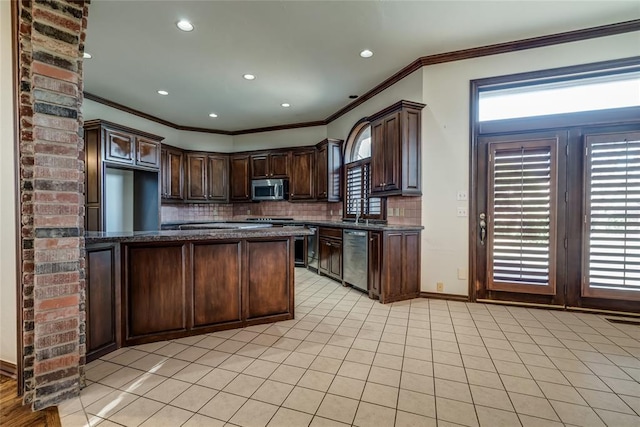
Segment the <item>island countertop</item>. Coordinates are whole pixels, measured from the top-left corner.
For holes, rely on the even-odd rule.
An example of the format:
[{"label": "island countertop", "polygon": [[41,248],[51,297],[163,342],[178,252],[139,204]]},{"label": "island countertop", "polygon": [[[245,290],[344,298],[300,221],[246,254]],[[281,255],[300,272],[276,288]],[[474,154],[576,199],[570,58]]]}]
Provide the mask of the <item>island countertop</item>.
[{"label": "island countertop", "polygon": [[126,243],[145,242],[160,242],[183,241],[240,239],[253,238],[265,238],[310,235],[314,233],[307,228],[301,226],[299,227],[277,227],[246,229],[209,229],[187,230],[165,230],[145,231],[123,232],[95,232],[93,231],[85,232],[85,244],[116,242]]}]

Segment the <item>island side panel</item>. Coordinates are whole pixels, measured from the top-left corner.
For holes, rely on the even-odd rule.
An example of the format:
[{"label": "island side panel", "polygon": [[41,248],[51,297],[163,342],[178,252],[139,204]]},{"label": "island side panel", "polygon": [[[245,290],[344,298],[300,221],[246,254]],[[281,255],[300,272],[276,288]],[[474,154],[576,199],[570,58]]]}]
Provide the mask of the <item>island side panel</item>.
[{"label": "island side panel", "polygon": [[193,322],[194,328],[216,325],[228,324],[229,327],[241,327],[240,323],[234,326],[234,322],[238,323],[242,321],[241,298],[241,272],[242,246],[240,241],[225,242],[219,242],[197,243],[193,244],[193,313],[194,317]]},{"label": "island side panel", "polygon": [[171,332],[186,331],[188,326],[186,321],[187,317],[186,309],[187,305],[186,244],[182,243],[170,245],[165,243],[161,246],[147,245],[126,245],[126,262],[127,336],[127,341],[137,338],[154,336],[155,340],[164,339],[163,334]]},{"label": "island side panel", "polygon": [[294,266],[293,237],[262,241],[246,240],[246,257],[247,261],[246,270],[247,283],[244,304],[246,315],[246,319],[249,324],[264,323],[268,318],[272,321],[292,319],[294,315]]}]

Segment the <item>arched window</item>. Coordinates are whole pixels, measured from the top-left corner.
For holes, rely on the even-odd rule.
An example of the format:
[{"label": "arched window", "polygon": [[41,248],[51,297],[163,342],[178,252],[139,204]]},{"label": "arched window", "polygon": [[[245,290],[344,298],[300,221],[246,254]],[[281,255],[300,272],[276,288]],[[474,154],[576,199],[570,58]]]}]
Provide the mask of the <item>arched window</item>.
[{"label": "arched window", "polygon": [[345,153],[345,193],[344,218],[385,219],[385,212],[383,198],[370,198],[371,178],[370,170],[371,166],[371,127],[369,122],[363,120],[353,128],[348,138]]}]

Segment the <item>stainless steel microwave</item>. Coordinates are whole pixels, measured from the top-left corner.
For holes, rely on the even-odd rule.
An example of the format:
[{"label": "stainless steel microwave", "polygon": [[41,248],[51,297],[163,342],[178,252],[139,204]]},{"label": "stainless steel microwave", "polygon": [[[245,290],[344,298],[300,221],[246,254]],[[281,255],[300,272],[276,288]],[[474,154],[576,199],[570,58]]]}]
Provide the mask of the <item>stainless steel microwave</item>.
[{"label": "stainless steel microwave", "polygon": [[252,180],[251,185],[251,190],[252,200],[256,201],[267,200],[288,200],[289,196],[288,180],[280,179],[264,179],[262,180]]}]

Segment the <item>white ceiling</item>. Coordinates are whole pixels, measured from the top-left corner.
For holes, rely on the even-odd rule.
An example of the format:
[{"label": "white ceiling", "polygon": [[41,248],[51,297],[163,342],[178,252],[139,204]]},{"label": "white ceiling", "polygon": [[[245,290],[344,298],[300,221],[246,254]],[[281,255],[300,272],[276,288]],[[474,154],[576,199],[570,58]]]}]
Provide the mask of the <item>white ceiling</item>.
[{"label": "white ceiling", "polygon": [[[94,56],[85,62],[85,91],[180,125],[219,129],[230,131],[311,121],[323,120],[351,102],[349,95],[362,95],[419,57],[439,53],[585,28],[640,18],[640,1],[268,1],[133,1],[95,0],[90,3],[85,50]],[[181,19],[190,19],[196,28],[190,33],[179,31],[174,24]],[[358,55],[363,48],[374,51],[373,58],[363,59]],[[247,81],[241,77],[246,73],[256,74],[257,80]],[[159,89],[170,91],[169,97],[157,95]],[[213,111],[220,116],[214,119],[207,116]],[[292,105],[286,109],[280,106],[284,101]]]}]

